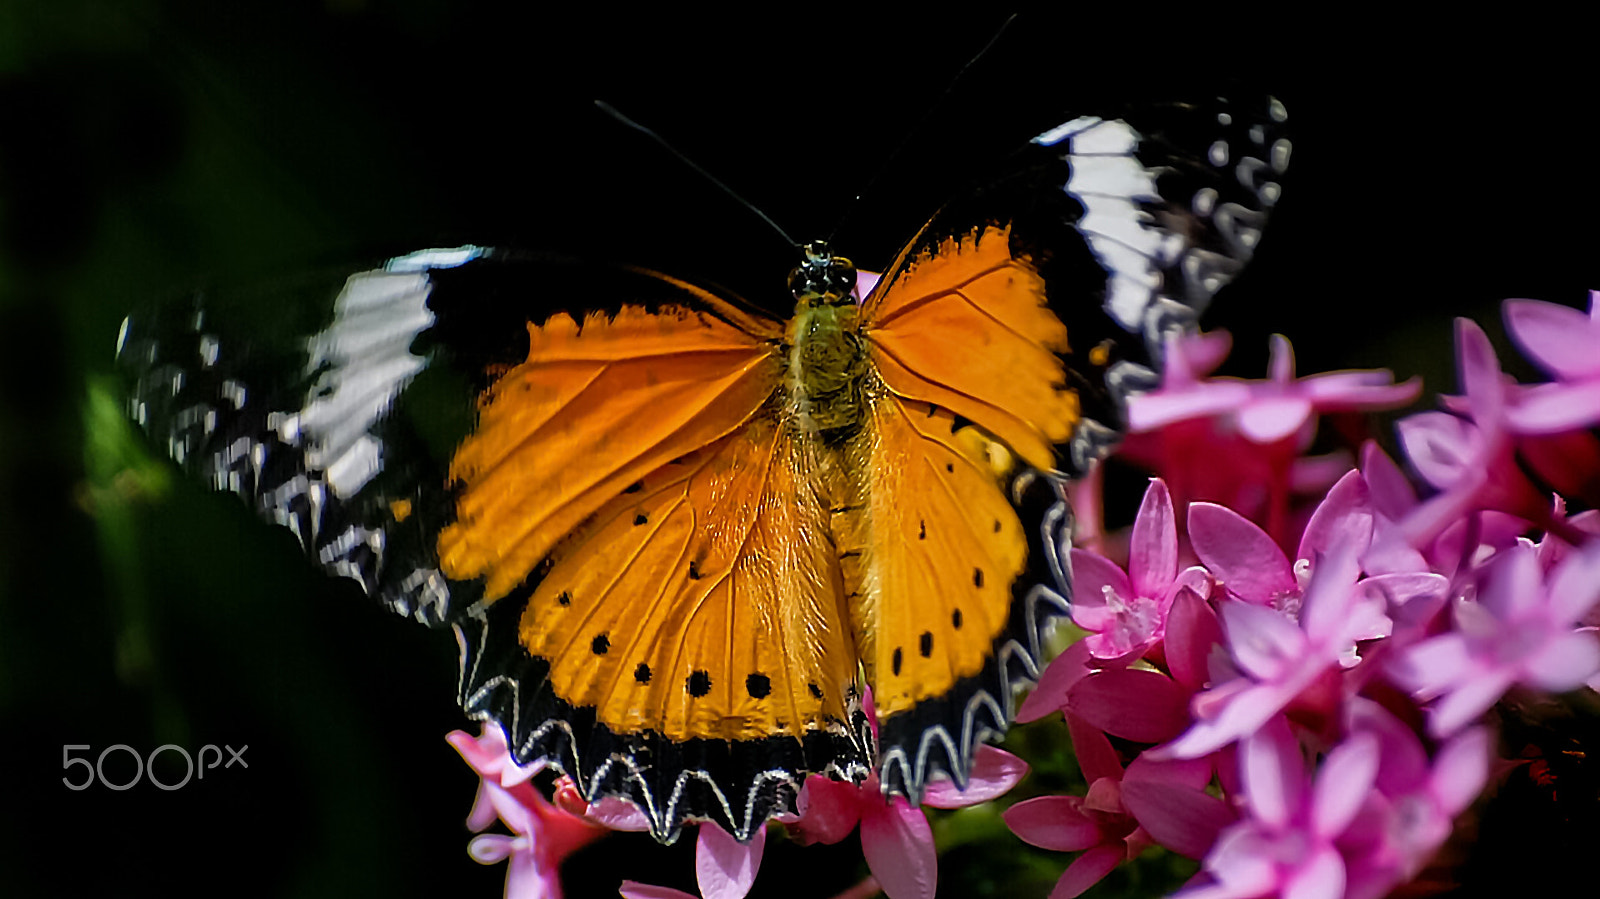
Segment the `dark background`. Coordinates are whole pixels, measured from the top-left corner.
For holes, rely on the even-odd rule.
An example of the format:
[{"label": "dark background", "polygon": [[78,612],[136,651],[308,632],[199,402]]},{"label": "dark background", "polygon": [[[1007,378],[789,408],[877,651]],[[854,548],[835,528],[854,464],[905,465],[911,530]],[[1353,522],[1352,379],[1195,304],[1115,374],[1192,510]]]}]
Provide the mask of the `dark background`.
[{"label": "dark background", "polygon": [[[1380,365],[1452,390],[1449,317],[1470,314],[1499,338],[1497,302],[1520,295],[1579,305],[1600,280],[1593,51],[1571,24],[1433,21],[1276,25],[1235,13],[1172,22],[1149,13],[1024,16],[944,103],[936,104],[955,72],[991,37],[1003,15],[974,12],[958,18],[794,6],[739,17],[622,13],[608,4],[561,12],[439,0],[215,3],[169,0],[0,2],[0,777],[0,893],[31,894],[497,895],[504,870],[470,863],[462,824],[476,780],[441,738],[464,723],[454,706],[455,650],[448,636],[389,618],[303,564],[289,538],[256,523],[234,499],[106,469],[113,431],[85,399],[106,386],[118,323],[128,310],[211,284],[267,284],[292,272],[465,242],[511,244],[634,262],[725,286],[781,312],[790,250],[758,222],[651,145],[593,110],[598,97],[651,126],[802,239],[829,231],[902,141],[910,143],[854,210],[834,246],[866,268],[883,265],[941,199],[984,163],[1069,115],[1137,100],[1193,97],[1228,82],[1278,93],[1290,108],[1296,150],[1286,196],[1252,269],[1221,297],[1207,323],[1235,332],[1234,373],[1259,377],[1272,331],[1294,340],[1303,372]],[[247,762],[174,791],[62,787],[62,744],[129,745],[144,754],[163,743],[248,745]],[[690,843],[668,850],[621,838],[601,842],[568,865],[570,896],[604,895],[621,876],[691,886]],[[944,856],[945,895],[1044,893],[1067,857],[956,853]],[[756,895],[831,895],[863,874],[853,840],[835,851],[773,847]],[[107,777],[125,781],[132,761],[112,754]]]}]

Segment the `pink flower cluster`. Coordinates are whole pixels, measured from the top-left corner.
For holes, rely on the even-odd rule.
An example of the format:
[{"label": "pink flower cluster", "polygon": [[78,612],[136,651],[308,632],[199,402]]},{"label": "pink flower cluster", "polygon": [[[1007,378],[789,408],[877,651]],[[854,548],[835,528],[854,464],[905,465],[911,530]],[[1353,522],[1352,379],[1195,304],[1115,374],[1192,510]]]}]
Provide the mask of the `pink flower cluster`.
[{"label": "pink flower cluster", "polygon": [[[1455,328],[1462,394],[1398,422],[1399,444],[1417,482],[1375,444],[1308,458],[1320,414],[1394,409],[1416,399],[1420,383],[1395,383],[1387,372],[1342,372],[1297,378],[1288,340],[1275,336],[1267,380],[1208,378],[1229,350],[1225,334],[1176,339],[1166,347],[1167,376],[1161,389],[1130,402],[1131,435],[1122,457],[1155,471],[1125,543],[1101,532],[1097,477],[1073,486],[1079,546],[1070,549],[1074,625],[1084,633],[1049,665],[1017,714],[1022,722],[1062,713],[1085,788],[1082,795],[1041,795],[1012,804],[1002,815],[1013,834],[1036,847],[1076,853],[1050,896],[1071,899],[1153,845],[1200,862],[1199,873],[1178,893],[1187,899],[1378,899],[1422,878],[1498,772],[1493,708],[1506,696],[1600,688],[1600,366],[1600,296],[1588,312],[1517,299],[1505,304],[1507,329],[1524,353],[1554,380],[1529,386],[1508,379],[1480,327],[1463,319]],[[449,739],[483,779],[468,825],[481,832],[498,817],[512,834],[474,836],[468,852],[481,863],[508,861],[507,897],[559,899],[561,859],[608,832],[649,829],[641,811],[617,798],[587,804],[565,777],[540,792],[533,768],[516,766],[496,729],[476,737],[456,731]],[[857,831],[870,876],[840,896],[933,899],[938,853],[925,811],[901,797],[883,797],[875,775],[856,785],[813,776],[799,795],[798,813],[776,821],[797,844],[838,843]],[[695,868],[705,899],[738,899],[751,891],[760,868],[767,833],[741,844],[711,823],[698,831]],[[937,782],[923,799],[926,806],[957,809],[998,799],[1026,777],[1028,765],[1008,752],[981,748],[966,792]],[[694,899],[678,889],[623,881],[620,894],[631,899]]]},{"label": "pink flower cluster", "polygon": [[[1179,895],[1208,899],[1269,896],[1377,899],[1418,876],[1489,781],[1494,740],[1485,715],[1508,691],[1600,688],[1600,540],[1595,511],[1567,517],[1567,500],[1592,505],[1600,466],[1600,298],[1595,293],[1589,315],[1548,303],[1509,300],[1504,310],[1512,338],[1556,381],[1527,387],[1506,379],[1483,332],[1470,321],[1457,322],[1457,345],[1463,395],[1398,423],[1404,454],[1433,494],[1423,500],[1392,459],[1370,442],[1360,451],[1360,467],[1340,473],[1298,529],[1291,499],[1328,461],[1301,459],[1319,411],[1389,408],[1416,395],[1381,372],[1334,373],[1295,381],[1286,340],[1274,338],[1272,378],[1262,383],[1202,379],[1226,350],[1214,335],[1178,340],[1168,347],[1170,377],[1160,390],[1132,401],[1133,455],[1180,479],[1184,503],[1164,479],[1152,479],[1129,538],[1124,565],[1086,549],[1072,549],[1074,623],[1088,633],[1052,663],[1019,715],[1025,721],[1062,711],[1088,788],[1084,796],[1046,796],[1015,804],[1004,815],[1018,837],[1041,847],[1077,852],[1051,899],[1074,897],[1152,843],[1201,861],[1201,871]],[[1197,497],[1234,498],[1239,507],[1197,501]]]}]

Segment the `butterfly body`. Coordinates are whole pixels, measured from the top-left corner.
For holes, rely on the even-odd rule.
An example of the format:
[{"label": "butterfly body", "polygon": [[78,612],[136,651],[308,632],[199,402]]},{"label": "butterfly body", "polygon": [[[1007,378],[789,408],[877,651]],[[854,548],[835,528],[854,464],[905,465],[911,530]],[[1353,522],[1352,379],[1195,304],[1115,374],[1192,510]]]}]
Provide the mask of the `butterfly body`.
[{"label": "butterfly body", "polygon": [[[1007,726],[1014,692],[1039,671],[1042,627],[1066,611],[1070,579],[1058,555],[1070,525],[1061,479],[1099,456],[1115,436],[1122,397],[1155,379],[1147,349],[1181,326],[1255,244],[1231,234],[1268,169],[1242,166],[1207,175],[1245,200],[1171,203],[1155,192],[1156,171],[1133,156],[1138,136],[1122,122],[1080,118],[1040,135],[1016,170],[942,210],[875,279],[816,241],[788,280],[795,310],[786,322],[714,291],[638,268],[562,268],[475,246],[413,254],[345,282],[329,325],[302,348],[303,382],[273,394],[232,373],[236,346],[195,323],[125,337],[124,354],[138,369],[134,416],[210,483],[248,496],[268,518],[292,528],[324,568],[352,577],[399,612],[454,628],[463,647],[460,702],[469,715],[498,721],[519,761],[547,760],[572,776],[584,797],[623,796],[644,810],[658,839],[674,840],[686,821],[713,820],[742,840],[793,804],[810,774],[860,781],[876,769],[885,790],[915,797],[938,775],[963,784],[978,744]],[[459,416],[447,434],[417,435],[426,397],[445,396]],[[1087,262],[1105,295],[1104,310],[1064,274],[1071,259]],[[863,693],[872,690],[877,735],[865,718]]]},{"label": "butterfly body", "polygon": [[791,274],[790,283],[796,298],[796,308],[788,330],[790,337],[788,379],[789,406],[794,423],[807,430],[827,434],[836,439],[854,432],[861,424],[862,383],[867,373],[867,363],[857,331],[860,310],[856,304],[856,272],[849,260],[832,256],[823,241],[808,243],[806,261]]}]

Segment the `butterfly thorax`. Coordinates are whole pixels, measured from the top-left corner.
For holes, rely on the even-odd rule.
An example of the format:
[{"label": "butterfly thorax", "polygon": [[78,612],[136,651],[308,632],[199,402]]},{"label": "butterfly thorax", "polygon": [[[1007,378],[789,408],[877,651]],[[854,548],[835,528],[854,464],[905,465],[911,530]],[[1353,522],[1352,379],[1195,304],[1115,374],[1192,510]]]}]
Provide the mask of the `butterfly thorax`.
[{"label": "butterfly thorax", "polygon": [[796,311],[790,325],[789,399],[803,429],[835,436],[846,436],[858,427],[861,417],[861,384],[866,368],[857,329],[859,307],[855,300],[856,269],[847,258],[833,256],[822,240],[804,246],[805,260],[790,274],[790,287],[796,298]]}]

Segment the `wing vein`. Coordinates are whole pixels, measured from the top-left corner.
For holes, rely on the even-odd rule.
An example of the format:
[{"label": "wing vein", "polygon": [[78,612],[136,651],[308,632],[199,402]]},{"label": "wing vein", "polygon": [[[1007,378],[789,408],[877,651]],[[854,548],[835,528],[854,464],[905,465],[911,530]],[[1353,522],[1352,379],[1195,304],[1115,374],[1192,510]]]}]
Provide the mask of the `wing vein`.
[{"label": "wing vein", "polygon": [[[525,525],[506,542],[508,545],[522,543],[530,533],[543,526],[546,522],[594,489],[598,484],[635,464],[656,448],[650,445],[603,471],[598,471],[569,491],[568,499],[547,507],[541,517],[527,519]],[[740,381],[767,358],[762,356],[740,370],[727,387],[715,393],[677,420],[672,432],[662,443],[670,442],[671,438],[693,423],[711,404],[731,390],[734,382]],[[734,430],[748,422],[751,416],[747,416],[735,424]],[[519,442],[519,447],[533,440],[533,434]],[[615,497],[606,497],[607,501]]]},{"label": "wing vein", "polygon": [[[953,393],[971,400],[993,411],[997,414],[1022,423],[1026,427],[1032,427],[1004,408],[980,397],[939,381],[934,381],[921,375],[919,371],[887,347],[874,341],[873,347],[892,358],[907,371],[917,375],[920,379],[936,384]],[[887,392],[898,400],[903,397],[890,386]],[[1015,453],[1016,447],[1007,447]],[[904,397],[911,399],[919,399],[915,397]],[[924,402],[932,402],[927,400],[918,400]],[[886,381],[884,386],[889,386]]]},{"label": "wing vein", "polygon": [[[958,292],[977,280],[1016,263],[1008,256],[1005,260],[994,265],[983,268],[975,272],[969,277],[952,286],[940,291],[916,298],[887,312],[883,316],[869,323],[869,329],[882,329],[891,321],[951,293]],[[909,276],[909,272],[901,277]]]}]

